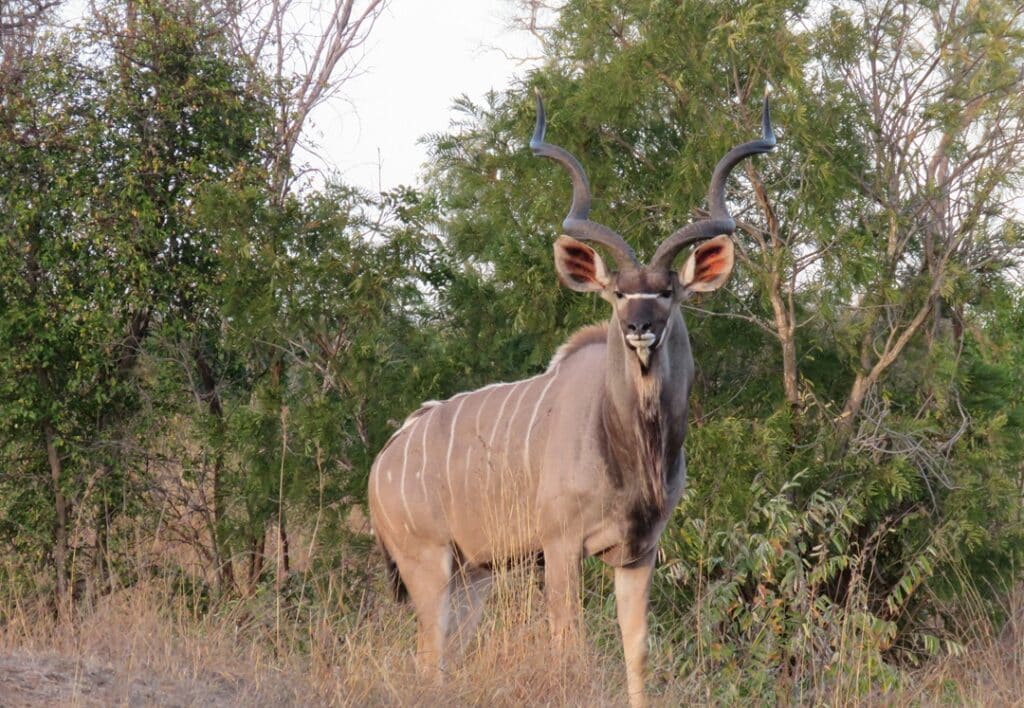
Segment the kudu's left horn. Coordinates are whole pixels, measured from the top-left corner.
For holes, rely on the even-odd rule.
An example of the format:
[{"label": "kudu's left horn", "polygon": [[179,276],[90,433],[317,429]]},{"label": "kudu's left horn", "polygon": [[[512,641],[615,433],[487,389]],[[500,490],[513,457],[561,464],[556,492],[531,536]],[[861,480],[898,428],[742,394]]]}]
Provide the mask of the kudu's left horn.
[{"label": "kudu's left horn", "polygon": [[762,115],[762,139],[741,144],[733,148],[717,163],[709,186],[708,199],[710,214],[709,218],[694,222],[679,229],[659,245],[650,265],[670,269],[675,256],[683,249],[697,242],[712,238],[718,235],[735,233],[736,223],[729,213],[725,201],[725,182],[731,171],[740,161],[754,154],[767,153],[775,147],[776,140],[771,122],[768,96],[766,92],[763,104]]},{"label": "kudu's left horn", "polygon": [[621,271],[640,267],[634,252],[621,236],[607,227],[588,218],[591,202],[589,183],[583,168],[577,159],[565,149],[545,142],[546,117],[542,100],[538,91],[536,95],[537,117],[534,133],[530,141],[530,147],[534,154],[550,158],[563,166],[569,174],[573,188],[573,196],[570,210],[562,225],[565,233],[580,240],[598,243],[608,248]]}]

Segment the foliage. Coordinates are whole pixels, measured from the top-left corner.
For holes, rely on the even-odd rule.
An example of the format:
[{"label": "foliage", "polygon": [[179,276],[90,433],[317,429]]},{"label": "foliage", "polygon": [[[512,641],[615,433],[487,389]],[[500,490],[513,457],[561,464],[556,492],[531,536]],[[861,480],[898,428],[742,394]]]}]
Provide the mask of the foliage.
[{"label": "foliage", "polygon": [[[161,4],[138,4],[131,34],[93,42],[83,35],[54,39],[47,51],[29,55],[20,68],[20,84],[9,87],[3,103],[3,299],[3,438],[6,461],[5,496],[13,504],[7,530],[30,556],[54,555],[59,606],[63,599],[70,523],[96,534],[91,562],[104,573],[106,535],[117,512],[135,505],[137,497],[129,491],[128,462],[120,440],[124,423],[138,408],[138,386],[132,377],[146,333],[189,305],[185,295],[209,249],[191,207],[207,185],[241,169],[257,154],[260,111],[252,99],[232,92],[243,70],[231,62],[226,45],[204,32],[204,19],[197,6],[183,5],[177,15]],[[111,61],[92,61],[95,52],[105,52]]]},{"label": "foliage", "polygon": [[[569,0],[544,35],[545,60],[527,78],[482,100],[456,99],[451,131],[428,137],[433,156],[421,187],[371,195],[332,179],[301,191],[291,156],[274,147],[296,141],[302,112],[278,113],[285,78],[239,51],[229,2],[109,2],[88,26],[37,33],[6,56],[0,105],[0,537],[15,553],[0,569],[0,583],[12,593],[57,591],[57,607],[155,576],[170,579],[201,613],[274,599],[278,621],[321,607],[360,607],[368,542],[357,530],[372,457],[419,401],[539,372],[570,331],[608,316],[604,303],[557,287],[550,246],[569,203],[569,180],[523,147],[534,123],[532,90],[539,89],[548,105],[548,136],[580,157],[593,183],[595,219],[620,231],[642,255],[699,211],[713,164],[732,145],[753,136],[761,94],[770,83],[780,147],[729,180],[729,202],[739,218],[738,264],[727,292],[688,304],[685,313],[698,363],[687,446],[690,489],[665,534],[653,595],[658,659],[669,673],[715,676],[716,702],[861,695],[893,685],[904,666],[961,648],[966,597],[1000,620],[1002,592],[1019,582],[1024,544],[1024,319],[1019,206],[1024,148],[1021,18],[1011,2],[812,4],[798,1],[689,3]],[[589,593],[605,620],[607,576],[588,565]],[[301,579],[288,568],[308,548],[314,552]],[[345,565],[338,587],[327,568]]]}]

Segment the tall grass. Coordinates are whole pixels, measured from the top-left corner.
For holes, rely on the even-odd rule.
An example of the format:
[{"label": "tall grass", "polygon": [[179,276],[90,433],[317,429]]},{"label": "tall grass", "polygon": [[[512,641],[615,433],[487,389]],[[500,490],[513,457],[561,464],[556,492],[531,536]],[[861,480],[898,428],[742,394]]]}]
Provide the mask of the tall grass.
[{"label": "tall grass", "polygon": [[[415,673],[413,658],[415,621],[410,607],[393,602],[374,557],[354,546],[347,561],[321,572],[310,562],[279,583],[265,582],[246,598],[214,600],[183,576],[149,578],[104,596],[81,602],[71,623],[60,623],[45,600],[11,591],[3,596],[0,651],[28,662],[52,662],[68,685],[57,701],[70,704],[121,703],[324,705],[624,705],[624,675],[607,572],[588,560],[585,599],[586,638],[578,650],[555,656],[549,646],[540,571],[528,563],[496,570],[494,587],[481,627],[462,655],[451,660],[443,685],[425,684]],[[805,597],[811,634],[790,645],[805,653],[781,657],[776,636],[769,642],[781,604],[767,595],[735,606],[731,615],[721,613],[726,589],[705,586],[684,611],[665,612],[666,597],[654,598],[649,686],[654,705],[701,705],[765,699],[767,689],[776,702],[839,705],[870,704],[920,704],[1022,705],[1024,696],[1024,591],[1007,593],[1004,624],[998,624],[980,595],[961,611],[963,651],[941,652],[918,668],[890,662],[879,668],[881,634],[874,634],[866,614],[858,611],[856,595],[826,619],[818,597]],[[669,565],[658,570],[663,587],[678,570]],[[97,675],[106,676],[100,694],[95,684]]]}]

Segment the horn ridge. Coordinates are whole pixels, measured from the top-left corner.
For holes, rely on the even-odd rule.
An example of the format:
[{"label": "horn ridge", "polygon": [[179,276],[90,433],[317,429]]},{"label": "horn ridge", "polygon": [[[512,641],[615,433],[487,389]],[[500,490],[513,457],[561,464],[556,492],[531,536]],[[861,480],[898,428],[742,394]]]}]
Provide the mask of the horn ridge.
[{"label": "horn ridge", "polygon": [[559,163],[569,174],[573,190],[572,204],[568,213],[562,224],[565,233],[580,240],[592,241],[607,247],[621,270],[633,268],[639,265],[633,250],[620,235],[602,224],[589,220],[591,197],[589,182],[584,169],[577,159],[564,148],[545,142],[546,116],[543,103],[539,91],[535,93],[537,115],[535,127],[529,145],[534,154],[551,159]]},{"label": "horn ridge", "polygon": [[776,138],[771,121],[768,96],[766,92],[762,109],[762,139],[744,143],[734,147],[721,158],[714,169],[707,196],[710,213],[710,218],[689,224],[679,229],[659,245],[651,264],[668,268],[679,251],[694,243],[712,238],[718,235],[735,233],[736,223],[729,213],[725,201],[725,187],[726,181],[733,168],[744,159],[750,156],[770,152],[776,145]]},{"label": "horn ridge", "polygon": [[708,193],[708,199],[712,219],[730,219],[725,203],[724,193],[726,180],[732,170],[740,161],[750,156],[770,152],[776,145],[776,139],[770,117],[770,110],[767,94],[763,100],[762,117],[762,139],[744,143],[733,148],[719,160],[714,170]]},{"label": "horn ridge", "polygon": [[563,148],[545,142],[546,124],[546,114],[541,96],[537,91],[536,96],[537,115],[534,133],[529,144],[531,149],[535,155],[547,157],[561,164],[569,174],[573,189],[573,198],[571,207],[566,219],[587,220],[591,204],[589,181],[582,166],[574,156]]}]

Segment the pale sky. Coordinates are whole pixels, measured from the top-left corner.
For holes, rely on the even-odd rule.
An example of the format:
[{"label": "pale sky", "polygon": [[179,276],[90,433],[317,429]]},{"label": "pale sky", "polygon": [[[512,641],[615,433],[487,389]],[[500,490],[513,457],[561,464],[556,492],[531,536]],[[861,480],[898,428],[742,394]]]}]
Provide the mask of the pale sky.
[{"label": "pale sky", "polygon": [[527,32],[509,29],[514,3],[510,0],[393,0],[372,31],[361,65],[362,74],[345,83],[338,98],[316,110],[306,128],[306,141],[317,145],[316,155],[300,154],[298,158],[340,173],[347,183],[375,191],[403,184],[414,185],[421,165],[427,158],[425,147],[417,143],[422,136],[448,128],[453,99],[464,93],[478,100],[489,90],[506,88],[514,76],[524,75],[529,68],[515,58],[538,54],[537,41]]}]

